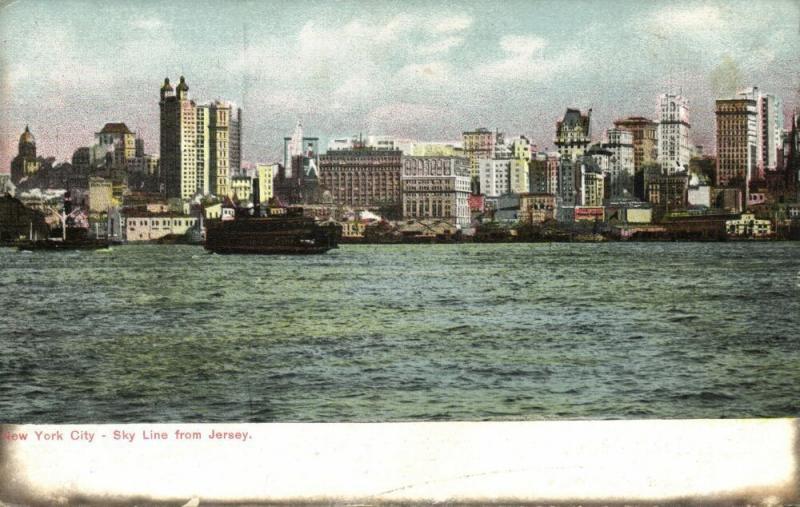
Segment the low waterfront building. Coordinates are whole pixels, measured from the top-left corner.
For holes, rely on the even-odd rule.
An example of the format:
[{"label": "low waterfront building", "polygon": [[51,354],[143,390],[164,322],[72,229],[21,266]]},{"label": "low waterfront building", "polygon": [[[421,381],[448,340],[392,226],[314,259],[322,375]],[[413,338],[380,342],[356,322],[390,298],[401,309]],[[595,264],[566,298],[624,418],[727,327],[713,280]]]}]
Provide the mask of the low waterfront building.
[{"label": "low waterfront building", "polygon": [[541,223],[555,219],[555,215],[557,206],[557,199],[554,194],[544,193],[524,193],[519,196],[520,201],[519,206],[519,221],[525,223],[532,224]]},{"label": "low waterfront building", "polygon": [[653,177],[648,181],[647,188],[648,201],[658,210],[660,214],[667,213],[678,210],[685,210],[687,207],[688,199],[689,175],[685,172],[677,172],[669,173],[665,173]]},{"label": "low waterfront building", "polygon": [[743,213],[738,219],[730,220],[726,220],[725,225],[728,236],[743,237],[765,237],[772,234],[771,221],[757,219],[753,213]]},{"label": "low waterfront building", "polygon": [[497,199],[497,203],[494,215],[494,220],[498,222],[507,223],[514,223],[519,220],[520,208],[520,198],[519,194],[511,193],[500,195]]},{"label": "low waterfront building", "polygon": [[606,217],[609,222],[625,224],[648,224],[652,222],[653,216],[653,208],[650,203],[646,203],[630,198],[622,198],[617,200],[610,200],[606,206]]},{"label": "low waterfront building", "polygon": [[485,210],[485,196],[481,194],[470,194],[468,197],[468,204],[470,212],[479,213],[483,213]]},{"label": "low waterfront building", "polygon": [[470,193],[470,184],[469,163],[467,159],[459,157],[412,157],[403,157],[403,165],[401,178],[402,190],[402,214],[405,219],[441,219],[448,220],[459,227],[468,227],[470,223],[470,209],[468,201]]},{"label": "low waterfront building", "polygon": [[191,216],[165,213],[152,214],[150,213],[133,213],[123,219],[126,240],[130,242],[149,241],[159,240],[168,236],[173,237],[185,237],[190,230],[199,227],[199,218]]},{"label": "low waterfront building", "polygon": [[602,222],[605,220],[605,208],[602,206],[574,206],[574,221],[577,222],[583,221]]}]

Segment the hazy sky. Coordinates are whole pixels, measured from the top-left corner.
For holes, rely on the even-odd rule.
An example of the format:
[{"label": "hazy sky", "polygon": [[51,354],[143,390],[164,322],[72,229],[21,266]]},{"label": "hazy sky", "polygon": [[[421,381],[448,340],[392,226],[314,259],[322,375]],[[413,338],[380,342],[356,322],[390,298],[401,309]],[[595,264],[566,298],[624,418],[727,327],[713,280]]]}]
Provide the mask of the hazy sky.
[{"label": "hazy sky", "polygon": [[693,2],[585,1],[458,2],[320,1],[96,1],[14,0],[0,3],[0,171],[6,172],[25,124],[30,124],[40,154],[67,160],[78,146],[89,145],[104,122],[121,121],[142,135],[148,152],[158,152],[158,92],[164,77],[186,76],[192,98],[200,102],[223,97],[244,107],[243,158],[251,162],[277,160],[285,137],[301,118],[307,134],[325,138],[351,134],[388,134],[425,140],[459,140],[461,131],[481,126],[529,136],[542,148],[552,146],[556,121],[567,107],[593,108],[593,135],[598,141],[613,119],[627,115],[653,116],[658,93],[680,90],[689,99],[693,142],[712,148],[714,132],[714,98],[753,84],[782,98],[788,114],[800,103],[800,4],[794,1]]}]

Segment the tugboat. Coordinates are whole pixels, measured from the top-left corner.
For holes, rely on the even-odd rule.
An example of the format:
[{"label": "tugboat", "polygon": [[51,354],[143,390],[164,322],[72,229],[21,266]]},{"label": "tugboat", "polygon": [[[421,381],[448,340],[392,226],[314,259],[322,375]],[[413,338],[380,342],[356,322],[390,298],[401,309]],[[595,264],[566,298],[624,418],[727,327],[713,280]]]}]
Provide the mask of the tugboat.
[{"label": "tugboat", "polygon": [[320,254],[337,247],[342,233],[341,225],[333,222],[321,223],[311,217],[304,216],[302,207],[268,208],[263,217],[257,207],[253,215],[243,212],[237,213],[236,217],[229,220],[206,221],[206,236],[204,247],[212,253],[225,254]]}]

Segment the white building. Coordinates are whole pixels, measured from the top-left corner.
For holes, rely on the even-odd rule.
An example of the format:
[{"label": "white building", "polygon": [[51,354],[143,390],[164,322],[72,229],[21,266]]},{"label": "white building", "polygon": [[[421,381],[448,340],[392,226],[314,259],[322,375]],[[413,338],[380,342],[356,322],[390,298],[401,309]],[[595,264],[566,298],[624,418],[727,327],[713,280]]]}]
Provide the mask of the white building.
[{"label": "white building", "polygon": [[198,226],[198,218],[184,215],[166,214],[132,214],[122,219],[127,241],[132,242],[157,240],[169,236],[184,236],[189,230]]},{"label": "white building", "polygon": [[770,235],[772,233],[770,220],[764,220],[756,219],[754,214],[750,213],[743,213],[738,220],[726,220],[726,230],[729,236],[750,237],[761,237]]},{"label": "white building", "polygon": [[495,158],[487,159],[483,158],[478,160],[478,171],[481,193],[490,198],[498,197],[509,192],[510,188],[509,179],[510,179],[511,159],[499,159]]},{"label": "white building", "polygon": [[415,144],[413,140],[405,139],[399,139],[386,135],[369,135],[365,136],[349,136],[333,138],[328,143],[328,151],[345,150],[351,150],[357,147],[362,147],[388,151],[401,150],[405,156],[413,154]]},{"label": "white building", "polygon": [[273,184],[274,178],[278,170],[278,164],[257,164],[255,171],[255,177],[258,181],[259,197],[261,203],[266,202],[274,196]]},{"label": "white building", "polygon": [[[512,159],[522,159],[528,161],[530,161],[532,157],[532,145],[529,139],[524,136],[518,136],[510,139],[509,144]],[[501,156],[496,158],[502,158]]]},{"label": "white building", "polygon": [[403,219],[442,219],[462,228],[470,227],[470,212],[468,202],[470,191],[470,181],[469,160],[459,157],[423,157],[412,156],[403,158],[401,177]]},{"label": "white building", "polygon": [[783,129],[784,123],[782,102],[780,98],[770,94],[764,94],[756,86],[741,91],[738,95],[745,98],[756,101],[756,123],[757,133],[756,142],[757,158],[756,162],[757,174],[751,175],[751,179],[763,179],[766,172],[775,171],[778,167],[778,153],[783,143]]},{"label": "white building", "polygon": [[529,161],[524,159],[519,159],[515,158],[510,160],[509,179],[509,189],[511,193],[518,194],[530,192],[530,174]]},{"label": "white building", "polygon": [[692,150],[689,138],[689,114],[688,101],[680,95],[668,94],[662,94],[659,98],[656,113],[657,122],[658,162],[663,170],[669,175],[688,167],[691,158]]},{"label": "white building", "polygon": [[687,201],[690,206],[695,206],[711,208],[711,187],[706,178],[702,178],[696,174],[692,173],[689,180],[689,184],[687,192]]}]

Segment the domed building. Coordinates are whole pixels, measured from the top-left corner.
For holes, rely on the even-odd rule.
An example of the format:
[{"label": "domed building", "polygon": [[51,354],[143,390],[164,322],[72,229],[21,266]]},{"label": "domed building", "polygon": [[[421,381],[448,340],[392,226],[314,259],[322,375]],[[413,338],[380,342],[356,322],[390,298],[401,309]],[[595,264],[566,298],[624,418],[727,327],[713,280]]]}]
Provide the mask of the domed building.
[{"label": "domed building", "polygon": [[36,146],[35,139],[28,127],[27,124],[25,130],[20,137],[18,147],[18,154],[13,160],[11,166],[11,176],[13,184],[17,184],[22,180],[37,173],[40,167],[40,164],[36,156]]}]

